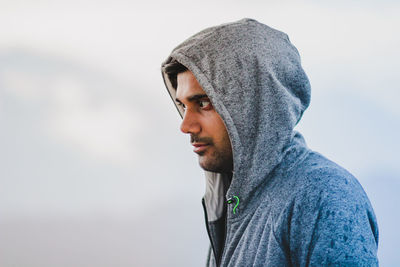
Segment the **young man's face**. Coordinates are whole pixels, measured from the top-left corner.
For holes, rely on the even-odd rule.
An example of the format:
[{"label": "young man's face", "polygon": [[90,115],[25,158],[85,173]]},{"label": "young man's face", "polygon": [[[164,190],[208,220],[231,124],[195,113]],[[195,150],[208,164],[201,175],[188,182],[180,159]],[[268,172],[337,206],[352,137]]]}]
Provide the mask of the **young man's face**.
[{"label": "young man's face", "polygon": [[232,151],[230,140],[224,123],[219,115],[214,109],[208,97],[201,87],[193,74],[189,70],[177,75],[177,83],[176,100],[177,104],[183,107],[185,111],[183,116],[183,120],[180,128],[183,133],[191,134],[191,142],[194,147],[194,152],[199,155],[199,163],[202,168],[208,171],[223,173],[227,173],[232,172],[233,168]]}]

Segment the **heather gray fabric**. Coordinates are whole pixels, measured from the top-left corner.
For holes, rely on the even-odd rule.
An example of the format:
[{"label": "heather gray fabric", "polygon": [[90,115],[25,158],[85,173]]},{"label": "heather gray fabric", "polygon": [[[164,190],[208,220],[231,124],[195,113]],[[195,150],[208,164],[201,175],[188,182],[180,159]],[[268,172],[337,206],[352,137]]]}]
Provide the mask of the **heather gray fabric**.
[{"label": "heather gray fabric", "polygon": [[[206,266],[374,266],[378,264],[377,258],[378,230],[375,216],[370,203],[361,186],[353,176],[341,167],[308,148],[301,134],[293,130],[310,102],[310,84],[301,66],[298,50],[290,43],[287,35],[251,19],[242,20],[206,29],[193,36],[174,49],[162,66],[174,58],[187,67],[195,76],[226,125],[232,145],[234,170],[230,184],[224,175],[206,172],[207,186],[203,202],[206,218],[206,224],[210,239],[210,248]],[[163,71],[164,81],[172,98],[175,99],[175,92],[167,76]],[[236,200],[228,204],[227,199]]]}]

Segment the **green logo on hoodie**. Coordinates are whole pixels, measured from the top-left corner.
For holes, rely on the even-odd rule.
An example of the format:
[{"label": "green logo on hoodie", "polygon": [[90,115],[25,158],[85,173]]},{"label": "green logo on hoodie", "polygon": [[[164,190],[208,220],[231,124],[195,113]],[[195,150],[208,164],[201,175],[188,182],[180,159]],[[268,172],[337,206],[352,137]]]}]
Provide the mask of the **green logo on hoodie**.
[{"label": "green logo on hoodie", "polygon": [[[235,214],[236,213],[236,209],[239,204],[239,197],[235,196],[232,197],[235,198],[237,200],[236,203],[236,204],[233,209],[233,213]],[[228,204],[231,204],[233,201],[231,197],[228,201]]]}]

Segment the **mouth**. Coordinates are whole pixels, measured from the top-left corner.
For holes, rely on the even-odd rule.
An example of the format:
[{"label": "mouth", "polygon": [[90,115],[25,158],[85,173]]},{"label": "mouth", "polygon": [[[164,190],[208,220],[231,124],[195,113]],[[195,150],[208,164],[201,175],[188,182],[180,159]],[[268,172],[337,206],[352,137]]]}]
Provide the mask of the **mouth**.
[{"label": "mouth", "polygon": [[210,144],[202,143],[194,143],[192,144],[194,147],[193,151],[196,153],[200,153],[205,151],[209,145]]}]

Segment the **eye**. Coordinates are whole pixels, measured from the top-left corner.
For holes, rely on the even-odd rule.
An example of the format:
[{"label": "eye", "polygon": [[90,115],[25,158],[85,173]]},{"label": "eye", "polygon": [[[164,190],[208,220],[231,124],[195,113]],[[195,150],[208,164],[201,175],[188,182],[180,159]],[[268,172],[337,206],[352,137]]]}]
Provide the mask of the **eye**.
[{"label": "eye", "polygon": [[212,106],[210,100],[206,99],[202,99],[204,100],[199,100],[198,103],[200,107],[201,108],[207,110],[211,109]]},{"label": "eye", "polygon": [[184,110],[186,109],[186,107],[183,103],[179,102],[175,103]]}]

